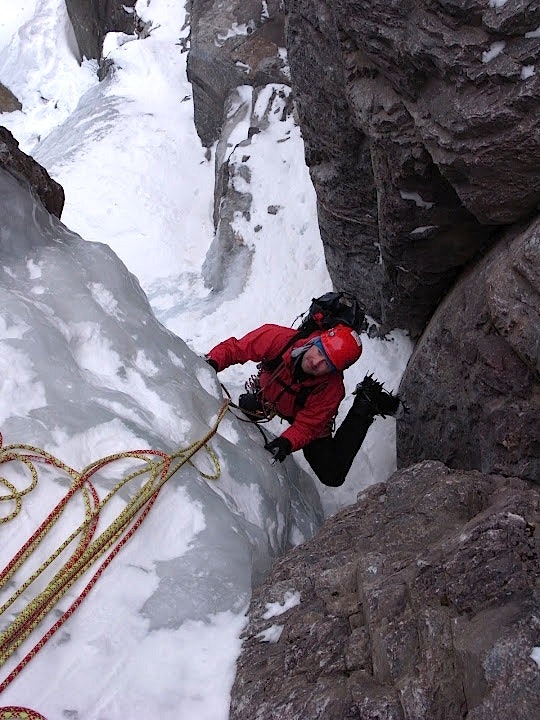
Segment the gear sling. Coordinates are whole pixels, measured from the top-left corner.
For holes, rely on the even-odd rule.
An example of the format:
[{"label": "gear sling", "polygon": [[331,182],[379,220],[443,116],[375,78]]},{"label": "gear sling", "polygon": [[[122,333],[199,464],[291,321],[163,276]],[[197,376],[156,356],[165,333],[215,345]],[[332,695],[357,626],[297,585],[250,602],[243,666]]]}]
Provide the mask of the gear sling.
[{"label": "gear sling", "polygon": [[[315,388],[303,386],[297,391],[281,379],[278,375],[279,370],[284,363],[283,356],[286,351],[294,345],[297,340],[310,334],[298,331],[286,344],[274,359],[262,361],[258,366],[259,374],[251,377],[246,383],[245,387],[247,392],[239,396],[238,404],[245,414],[253,420],[259,422],[272,419],[275,414],[275,409],[264,402],[260,385],[259,376],[261,369],[273,374],[272,381],[282,385],[282,391],[277,399],[284,393],[288,392],[295,395],[295,406],[299,408],[304,407],[308,396]],[[288,422],[292,422],[292,418],[284,417]]]}]

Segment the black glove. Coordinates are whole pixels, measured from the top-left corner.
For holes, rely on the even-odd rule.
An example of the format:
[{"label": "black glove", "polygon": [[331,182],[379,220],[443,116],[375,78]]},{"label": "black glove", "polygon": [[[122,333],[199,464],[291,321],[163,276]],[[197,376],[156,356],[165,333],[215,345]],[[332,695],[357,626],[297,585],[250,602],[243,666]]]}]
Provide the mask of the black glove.
[{"label": "black glove", "polygon": [[205,357],[206,362],[217,372],[218,372],[218,365],[216,361],[208,357]]},{"label": "black glove", "polygon": [[268,443],[264,446],[266,450],[272,453],[275,461],[283,462],[287,456],[292,452],[292,446],[291,442],[287,439],[281,436]]}]

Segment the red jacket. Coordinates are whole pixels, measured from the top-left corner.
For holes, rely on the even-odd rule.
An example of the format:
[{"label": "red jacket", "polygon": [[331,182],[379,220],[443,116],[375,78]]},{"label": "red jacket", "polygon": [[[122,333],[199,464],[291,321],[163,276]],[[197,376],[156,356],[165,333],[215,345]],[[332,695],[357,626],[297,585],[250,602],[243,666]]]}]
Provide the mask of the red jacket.
[{"label": "red jacket", "polygon": [[[263,369],[260,374],[260,382],[264,401],[273,405],[278,415],[292,424],[281,436],[291,441],[292,451],[299,450],[314,440],[331,434],[333,421],[345,393],[342,372],[337,371],[321,376],[308,376],[300,381],[296,381],[293,376],[294,364],[291,354],[293,349],[301,346],[320,333],[316,331],[307,337],[297,340],[283,355],[284,362],[274,373]],[[280,355],[287,344],[296,333],[294,329],[270,324],[266,324],[239,339],[232,337],[215,346],[206,356],[217,363],[218,371],[223,370],[231,365],[244,363],[251,360],[256,362],[273,360]],[[297,407],[297,392],[303,388],[313,388],[309,393],[303,407]],[[283,383],[291,389],[284,389]]]}]

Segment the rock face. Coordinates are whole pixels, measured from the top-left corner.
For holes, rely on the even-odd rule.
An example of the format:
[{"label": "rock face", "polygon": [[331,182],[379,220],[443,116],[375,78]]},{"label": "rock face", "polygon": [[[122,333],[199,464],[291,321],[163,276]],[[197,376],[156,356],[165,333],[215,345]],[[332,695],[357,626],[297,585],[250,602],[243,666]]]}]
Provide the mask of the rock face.
[{"label": "rock face", "polygon": [[0,113],[7,113],[23,109],[22,108],[22,105],[15,95],[6,87],[0,82]]},{"label": "rock face", "polygon": [[269,83],[292,83],[308,163],[317,195],[319,222],[328,267],[335,287],[353,292],[380,326],[380,334],[398,326],[418,338],[435,309],[465,267],[497,241],[500,228],[536,214],[540,200],[540,74],[534,69],[540,66],[540,8],[536,0],[502,3],[407,0],[389,5],[385,0],[369,0],[361,4],[344,0],[289,0],[267,3],[208,0],[192,0],[188,75],[193,85],[196,127],[203,144],[210,147],[227,125],[228,96],[239,85],[249,84],[257,88]]},{"label": "rock face", "polygon": [[[250,157],[257,154],[257,148],[252,146],[255,137],[279,117],[285,122],[292,115],[293,105],[289,89],[280,85],[266,86],[261,92],[246,85],[230,92],[226,101],[223,126],[215,153],[216,180],[214,196],[214,212],[215,234],[202,268],[204,282],[215,292],[223,293],[228,297],[234,297],[245,285],[248,280],[254,253],[253,245],[247,244],[238,228],[239,217],[251,224],[252,200],[251,186],[252,176]],[[240,136],[238,131],[239,125],[248,128],[247,135]],[[276,206],[268,205],[268,214],[279,211]],[[255,224],[252,231],[256,233],[262,228]]]},{"label": "rock face", "polygon": [[411,411],[398,424],[398,464],[403,467],[424,458],[436,458],[455,468],[477,468],[485,472],[496,472],[540,481],[540,219],[519,231],[515,228],[506,235],[488,255],[462,278],[438,309],[416,347],[401,382],[400,390]]},{"label": "rock face", "polygon": [[319,200],[321,232],[334,285],[355,292],[364,301],[368,311],[384,328],[405,327],[417,336],[462,267],[492,241],[494,227],[515,222],[536,212],[540,198],[540,74],[535,71],[540,55],[540,5],[534,0],[518,0],[506,4],[472,0],[466,2],[413,0],[390,4],[384,0],[367,0],[361,4],[344,0],[285,0],[287,40],[293,88],[296,95],[308,162]]},{"label": "rock face", "polygon": [[194,116],[196,128],[203,145],[210,146],[218,137],[224,121],[225,104],[229,92],[242,85],[257,87],[273,83],[289,83],[285,58],[284,18],[280,0],[269,0],[262,4],[257,0],[225,0],[190,0],[190,49],[188,59],[188,77],[193,86]]},{"label": "rock face", "polygon": [[360,496],[357,503],[330,518],[316,538],[290,552],[276,563],[269,578],[254,592],[237,677],[233,688],[230,720],[453,720],[492,720],[496,718],[527,720],[535,716],[540,695],[540,671],[530,654],[540,638],[538,574],[540,570],[538,552],[539,490],[522,480],[449,470],[439,462],[425,462],[395,474],[387,483],[372,486]]},{"label": "rock face", "polygon": [[81,55],[90,58],[100,59],[104,36],[109,32],[124,32],[131,35],[136,28],[137,17],[134,11],[136,0],[66,0],[66,5]]},{"label": "rock face", "polygon": [[[305,155],[317,195],[319,224],[334,287],[354,292],[383,333],[394,327],[407,328],[418,341],[399,389],[410,410],[398,423],[398,465],[404,468],[385,484],[369,488],[356,505],[331,518],[316,539],[281,558],[264,584],[255,590],[232,695],[230,720],[459,720],[530,719],[540,702],[540,674],[530,652],[540,644],[538,528],[540,465],[540,219],[540,5],[534,0],[488,3],[483,0],[365,0],[284,0],[285,34],[296,112],[305,142]],[[249,180],[247,164],[227,162],[236,125],[247,120],[243,85],[283,81],[280,29],[270,42],[256,40],[271,17],[273,29],[280,28],[282,7],[276,2],[262,19],[258,4],[193,0],[189,64],[198,134],[206,146],[216,141],[215,260],[205,265],[206,282],[219,291],[251,263],[250,250],[234,233],[235,212],[249,218],[251,197],[235,179]],[[258,130],[250,116],[250,132]]]},{"label": "rock face", "polygon": [[19,148],[19,144],[8,130],[0,125],[0,166],[7,170],[21,183],[29,183],[33,191],[39,198],[47,210],[60,219],[64,203],[64,191],[60,184],[53,180],[44,168],[31,157],[22,152]]}]

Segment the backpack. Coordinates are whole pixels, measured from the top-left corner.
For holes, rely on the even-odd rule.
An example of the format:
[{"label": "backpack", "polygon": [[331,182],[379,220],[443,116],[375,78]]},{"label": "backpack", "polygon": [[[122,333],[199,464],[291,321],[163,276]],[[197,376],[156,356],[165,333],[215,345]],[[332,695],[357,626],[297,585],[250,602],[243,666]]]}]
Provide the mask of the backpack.
[{"label": "backpack", "polygon": [[260,363],[261,367],[272,372],[281,364],[283,355],[297,340],[308,336],[318,330],[326,330],[339,324],[346,325],[352,328],[360,335],[365,326],[365,314],[355,296],[346,292],[329,292],[317,298],[313,298],[309,309],[299,317],[303,318],[297,332],[283,348],[277,357]]},{"label": "backpack", "polygon": [[326,330],[339,324],[347,325],[360,334],[365,327],[365,315],[356,297],[346,292],[329,292],[317,298],[313,298],[308,311],[299,328],[299,332],[306,336],[318,329]]}]

